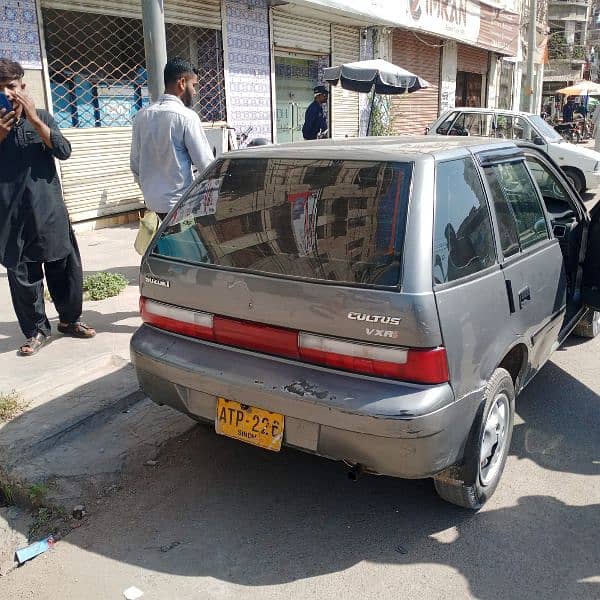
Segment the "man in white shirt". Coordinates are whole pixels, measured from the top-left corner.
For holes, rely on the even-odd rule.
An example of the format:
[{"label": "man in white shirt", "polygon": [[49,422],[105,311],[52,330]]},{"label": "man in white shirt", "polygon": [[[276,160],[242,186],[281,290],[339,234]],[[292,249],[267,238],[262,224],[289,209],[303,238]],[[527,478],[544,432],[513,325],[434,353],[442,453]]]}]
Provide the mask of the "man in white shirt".
[{"label": "man in white shirt", "polygon": [[165,93],[153,104],[139,112],[133,123],[130,165],[135,181],[140,185],[147,208],[157,213],[161,221],[178,201],[192,182],[192,164],[200,174],[212,161],[214,157],[202,127],[199,115],[191,109],[196,91],[195,87],[198,82],[197,71],[189,62],[180,58],[173,58],[167,62],[164,71]]}]

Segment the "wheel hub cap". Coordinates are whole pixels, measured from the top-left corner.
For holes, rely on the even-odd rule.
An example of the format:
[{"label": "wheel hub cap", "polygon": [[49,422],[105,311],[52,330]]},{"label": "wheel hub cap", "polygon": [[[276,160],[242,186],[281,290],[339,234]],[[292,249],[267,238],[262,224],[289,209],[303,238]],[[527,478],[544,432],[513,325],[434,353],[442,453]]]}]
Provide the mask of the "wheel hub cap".
[{"label": "wheel hub cap", "polygon": [[494,400],[487,416],[482,435],[480,455],[480,480],[483,485],[488,485],[495,477],[500,467],[505,452],[506,436],[509,414],[509,402],[507,397],[504,393],[500,393]]}]

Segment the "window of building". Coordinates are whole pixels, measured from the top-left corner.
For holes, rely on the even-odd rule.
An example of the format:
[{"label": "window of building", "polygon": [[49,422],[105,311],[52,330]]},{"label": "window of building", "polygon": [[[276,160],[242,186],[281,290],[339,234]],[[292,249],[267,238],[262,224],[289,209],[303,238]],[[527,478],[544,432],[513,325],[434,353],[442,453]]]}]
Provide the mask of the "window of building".
[{"label": "window of building", "polygon": [[[56,121],[63,128],[75,127],[80,128],[129,126],[137,111],[149,103],[142,22],[138,19],[71,11],[43,8],[43,16],[53,109]],[[199,69],[199,91],[195,108],[203,121],[225,120],[225,95],[221,31],[167,23],[166,27],[167,57],[180,56],[189,60]]]}]

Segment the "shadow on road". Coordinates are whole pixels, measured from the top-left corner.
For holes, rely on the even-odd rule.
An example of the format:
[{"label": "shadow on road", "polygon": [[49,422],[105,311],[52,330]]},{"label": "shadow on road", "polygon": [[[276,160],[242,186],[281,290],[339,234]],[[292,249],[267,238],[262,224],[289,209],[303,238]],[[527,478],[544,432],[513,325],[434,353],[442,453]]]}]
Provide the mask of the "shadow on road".
[{"label": "shadow on road", "polygon": [[[218,436],[209,428],[199,426],[165,446],[156,466],[126,477],[120,491],[80,529],[71,534],[68,541],[94,553],[154,571],[183,576],[207,576],[245,586],[275,585],[341,572],[364,561],[387,565],[442,565],[455,570],[467,579],[473,596],[481,600],[511,598],[575,599],[600,597],[600,559],[597,536],[600,526],[600,505],[571,506],[547,495],[514,496],[516,505],[499,507],[494,500],[477,515],[449,505],[436,498],[431,481],[404,481],[383,477],[365,477],[355,484],[347,480],[342,465],[291,450],[273,454]],[[511,454],[530,459],[546,469],[587,475],[598,472],[600,449],[599,396],[554,364],[549,362],[518,401],[518,412],[525,422],[516,426]],[[67,411],[73,400],[73,393],[66,399],[60,398],[42,410]],[[412,571],[392,571],[393,583],[401,574],[416,590],[420,584]],[[436,589],[436,581],[422,580],[426,589]]]},{"label": "shadow on road", "polygon": [[527,458],[547,469],[588,475],[600,473],[600,398],[598,394],[551,361],[546,364],[516,401],[516,411],[525,423],[515,424],[510,453],[522,459]]},{"label": "shadow on road", "polygon": [[[106,512],[93,522],[89,531],[74,533],[68,541],[85,544],[85,549],[150,570],[189,577],[206,576],[245,586],[276,585],[343,571],[364,561],[393,565],[442,565],[456,570],[468,580],[473,596],[481,600],[504,598],[594,598],[600,591],[598,584],[582,580],[600,575],[596,534],[600,521],[600,505],[569,506],[549,496],[520,497],[516,506],[470,513],[437,500],[429,481],[407,481],[370,477],[355,484],[347,480],[339,465],[289,450],[273,456],[222,438],[200,427],[168,448],[155,471],[132,489],[126,486]],[[429,591],[438,587],[435,581],[423,582]],[[113,531],[109,539],[102,533]]]}]

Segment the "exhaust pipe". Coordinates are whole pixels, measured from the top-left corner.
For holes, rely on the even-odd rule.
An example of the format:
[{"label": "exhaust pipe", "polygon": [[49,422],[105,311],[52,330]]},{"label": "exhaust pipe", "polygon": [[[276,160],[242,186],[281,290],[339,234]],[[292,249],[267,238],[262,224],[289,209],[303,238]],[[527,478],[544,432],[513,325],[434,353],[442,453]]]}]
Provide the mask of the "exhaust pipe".
[{"label": "exhaust pipe", "polygon": [[348,471],[347,475],[350,480],[356,483],[364,473],[364,468],[362,464],[357,463]]}]

